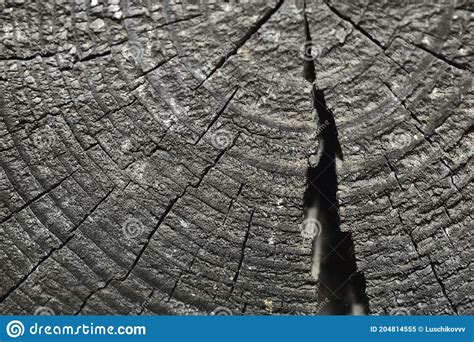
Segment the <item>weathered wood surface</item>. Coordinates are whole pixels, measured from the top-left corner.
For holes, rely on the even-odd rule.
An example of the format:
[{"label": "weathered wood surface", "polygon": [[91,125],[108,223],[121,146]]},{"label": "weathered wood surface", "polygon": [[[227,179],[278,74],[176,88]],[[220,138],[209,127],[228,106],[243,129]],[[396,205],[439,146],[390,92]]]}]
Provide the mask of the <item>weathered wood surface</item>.
[{"label": "weathered wood surface", "polygon": [[321,285],[311,277],[312,247],[301,234],[307,168],[318,162],[318,125],[312,99],[313,84],[305,76],[305,15],[314,58],[315,88],[323,90],[327,106],[333,113],[344,160],[337,163],[340,228],[353,239],[356,267],[364,275],[371,314],[472,314],[472,44],[473,8],[468,1],[307,1],[278,1],[235,3],[187,1],[34,1],[0,1],[2,32],[0,49],[1,124],[0,307],[1,314],[31,314],[49,308],[56,314],[207,314],[221,306],[237,314],[316,314],[324,310],[325,302],[318,294]]}]

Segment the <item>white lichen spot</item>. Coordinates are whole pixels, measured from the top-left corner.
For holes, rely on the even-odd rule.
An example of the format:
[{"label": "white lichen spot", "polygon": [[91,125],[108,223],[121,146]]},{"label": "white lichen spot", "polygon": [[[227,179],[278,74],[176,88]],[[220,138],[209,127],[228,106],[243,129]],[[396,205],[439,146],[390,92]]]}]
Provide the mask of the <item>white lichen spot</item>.
[{"label": "white lichen spot", "polygon": [[275,243],[275,239],[274,234],[272,231],[270,238],[269,236],[268,243],[270,245],[274,245]]},{"label": "white lichen spot", "polygon": [[123,15],[122,11],[118,11],[113,14],[113,18],[117,19],[121,19],[122,17],[122,13]]},{"label": "white lichen spot", "polygon": [[31,76],[27,76],[25,79],[26,82],[30,84],[34,84],[35,82],[34,78]]},{"label": "white lichen spot", "polygon": [[128,139],[124,141],[121,145],[121,149],[123,152],[127,152],[130,151],[133,146],[130,140]]},{"label": "white lichen spot", "polygon": [[180,218],[179,220],[180,224],[183,228],[188,228],[189,226],[189,225],[185,220]]},{"label": "white lichen spot", "polygon": [[147,168],[148,170],[149,165],[148,163],[143,161],[140,161],[133,167],[132,172],[132,176],[139,182],[143,182],[146,178]]},{"label": "white lichen spot", "polygon": [[95,20],[90,24],[90,29],[95,32],[103,32],[105,28],[105,22],[101,19],[99,18]]},{"label": "white lichen spot", "polygon": [[230,12],[232,9],[232,5],[229,3],[224,3],[222,6],[223,10],[226,12]]},{"label": "white lichen spot", "polygon": [[264,302],[265,307],[266,311],[270,312],[270,314],[273,310],[273,301],[270,299],[265,299]]},{"label": "white lichen spot", "polygon": [[346,29],[342,28],[338,30],[337,29],[336,35],[335,35],[339,42],[340,43],[342,44],[344,41],[346,37],[345,30]]}]

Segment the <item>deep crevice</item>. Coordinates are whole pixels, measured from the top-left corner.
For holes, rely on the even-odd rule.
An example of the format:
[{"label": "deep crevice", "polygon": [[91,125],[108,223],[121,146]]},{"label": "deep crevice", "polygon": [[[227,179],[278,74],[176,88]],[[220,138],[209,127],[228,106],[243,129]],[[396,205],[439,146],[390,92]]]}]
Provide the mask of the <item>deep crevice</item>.
[{"label": "deep crevice", "polygon": [[[321,130],[318,137],[319,143],[318,150],[319,160],[316,166],[310,165],[307,170],[307,187],[304,194],[303,204],[305,221],[312,220],[317,220],[319,232],[313,239],[312,277],[318,281],[319,303],[323,303],[320,314],[340,315],[355,314],[369,314],[368,301],[365,293],[366,283],[364,275],[358,271],[354,251],[354,246],[351,233],[340,231],[340,217],[338,212],[336,159],[343,159],[338,137],[338,133],[333,114],[327,107],[323,90],[317,88],[315,83],[316,77],[315,65],[310,48],[305,59],[304,76],[307,81],[312,83],[312,96],[313,104]],[[312,42],[305,10],[304,17],[305,33],[307,42]]]},{"label": "deep crevice", "polygon": [[325,0],[323,0],[323,1],[330,10],[342,20],[348,22],[359,32],[384,51],[386,50],[386,47],[382,45],[382,43],[376,39],[357,23],[355,22],[349,17],[345,15],[335,8],[329,1]]},{"label": "deep crevice", "polygon": [[[240,137],[240,133],[234,137],[234,139],[231,144],[220,152],[214,160],[213,163],[207,166],[199,177],[198,181],[194,184],[190,184],[186,185],[183,191],[170,200],[168,205],[155,226],[148,234],[144,243],[125,275],[118,277],[115,276],[107,280],[104,285],[96,289],[86,297],[78,310],[73,315],[78,315],[84,309],[88,301],[91,297],[109,286],[113,281],[120,282],[126,281],[138,264],[147,249],[158,229],[172,210],[174,206],[179,200],[185,196],[189,187],[194,188],[198,188],[208,173],[219,161],[222,156],[235,145],[236,141]],[[170,293],[170,299],[174,294],[177,284],[176,282]]]},{"label": "deep crevice", "polygon": [[253,34],[257,33],[264,24],[271,18],[274,13],[276,13],[281,6],[285,0],[279,0],[276,5],[265,12],[251,27],[242,38],[237,41],[232,49],[227,53],[219,59],[217,63],[207,76],[198,84],[194,90],[198,90],[218,69],[222,67],[229,58],[237,53],[240,48],[253,36]]},{"label": "deep crevice", "polygon": [[[48,253],[40,258],[38,262],[32,267],[30,271],[26,274],[13,286],[4,294],[0,298],[0,303],[7,299],[12,293],[19,289],[22,284],[26,282],[33,273],[47,260],[54,254],[52,253],[62,250],[76,235],[76,230],[79,229],[85,220],[89,218],[95,211],[109,196],[115,188],[112,188],[106,195],[95,204],[92,208],[80,221],[77,225],[70,230],[70,235],[62,242],[58,246],[52,247]],[[67,177],[68,178],[72,176],[76,172],[75,170],[72,174]]]},{"label": "deep crevice", "polygon": [[253,216],[255,212],[254,208],[250,214],[250,216],[246,233],[244,237],[243,244],[242,242],[241,254],[238,265],[236,275],[235,273],[231,287],[230,294],[232,294],[237,283],[243,263],[245,255],[245,251],[248,239],[250,234],[250,230],[252,225]]},{"label": "deep crevice", "polygon": [[417,44],[413,43],[414,46],[433,56],[438,59],[444,62],[454,68],[466,71],[470,71],[470,65],[467,63],[460,63],[450,60],[446,57],[441,54],[426,47],[420,44]]}]

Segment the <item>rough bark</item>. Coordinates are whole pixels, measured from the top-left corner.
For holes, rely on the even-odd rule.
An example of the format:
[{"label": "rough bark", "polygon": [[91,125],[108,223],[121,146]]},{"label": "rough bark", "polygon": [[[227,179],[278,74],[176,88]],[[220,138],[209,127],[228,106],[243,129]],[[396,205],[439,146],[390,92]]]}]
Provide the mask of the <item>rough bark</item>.
[{"label": "rough bark", "polygon": [[[299,314],[338,313],[333,296],[355,287],[368,301],[367,311],[374,314],[472,314],[472,92],[472,5],[467,1],[310,1],[222,2],[214,1],[35,1],[16,0],[0,2],[2,29],[0,60],[1,113],[0,314],[31,314],[48,308],[57,314],[203,314],[230,311],[234,314]],[[329,211],[338,232],[319,281],[312,276],[313,245],[301,231],[311,184],[311,172],[321,160],[321,137],[334,130],[344,160],[329,159],[337,176],[329,177],[334,197]],[[333,118],[328,128],[322,125],[321,114]]]}]

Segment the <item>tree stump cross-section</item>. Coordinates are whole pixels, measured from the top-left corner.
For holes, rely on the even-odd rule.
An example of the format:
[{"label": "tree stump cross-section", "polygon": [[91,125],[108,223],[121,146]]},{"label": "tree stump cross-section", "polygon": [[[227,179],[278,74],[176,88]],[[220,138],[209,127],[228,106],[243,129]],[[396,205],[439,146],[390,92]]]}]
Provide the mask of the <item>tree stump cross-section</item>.
[{"label": "tree stump cross-section", "polygon": [[0,312],[4,314],[128,314],[132,315],[273,314],[472,314],[472,105],[472,28],[474,8],[469,1],[451,0],[350,1],[346,0],[201,1],[197,0],[77,0],[0,0],[0,87],[1,91]]}]

